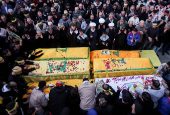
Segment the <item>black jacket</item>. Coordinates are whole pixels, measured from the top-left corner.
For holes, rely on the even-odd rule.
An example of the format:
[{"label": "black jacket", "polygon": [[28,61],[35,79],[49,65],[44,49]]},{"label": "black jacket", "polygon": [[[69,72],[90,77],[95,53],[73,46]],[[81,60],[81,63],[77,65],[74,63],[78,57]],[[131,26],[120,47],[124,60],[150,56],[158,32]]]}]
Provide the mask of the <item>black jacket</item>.
[{"label": "black jacket", "polygon": [[50,111],[52,115],[60,115],[61,113],[64,108],[69,106],[69,101],[70,89],[73,87],[69,86],[61,87],[58,86],[52,89],[51,90],[49,96],[50,107]]},{"label": "black jacket", "polygon": [[99,115],[113,115],[114,111],[114,110],[113,107],[114,109],[113,105],[107,105],[103,107],[96,105],[94,109],[98,114]]}]

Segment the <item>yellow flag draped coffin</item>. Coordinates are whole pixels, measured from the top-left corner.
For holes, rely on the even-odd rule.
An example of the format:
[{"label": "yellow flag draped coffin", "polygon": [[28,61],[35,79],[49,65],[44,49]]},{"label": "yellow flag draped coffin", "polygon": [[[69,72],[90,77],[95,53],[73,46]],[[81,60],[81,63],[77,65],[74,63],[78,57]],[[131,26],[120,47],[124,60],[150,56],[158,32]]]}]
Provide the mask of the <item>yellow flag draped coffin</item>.
[{"label": "yellow flag draped coffin", "polygon": [[[38,82],[42,80],[46,81],[57,80],[77,79],[90,78],[90,55],[89,48],[87,47],[83,47],[81,48],[58,48],[40,49],[36,49],[35,53],[36,52],[39,52],[41,49],[44,54],[44,55],[34,60],[34,62],[39,63],[40,67],[40,68],[33,71],[33,73],[41,73],[42,75],[38,77],[34,76],[22,76],[24,79],[26,83],[34,82]],[[27,67],[30,68],[32,67]]]},{"label": "yellow flag draped coffin", "polygon": [[93,62],[93,76],[95,80],[95,78],[110,77],[117,77],[122,76],[139,75],[149,75],[153,73],[154,69],[154,68],[151,62],[148,58],[104,58],[100,59],[94,59]]}]

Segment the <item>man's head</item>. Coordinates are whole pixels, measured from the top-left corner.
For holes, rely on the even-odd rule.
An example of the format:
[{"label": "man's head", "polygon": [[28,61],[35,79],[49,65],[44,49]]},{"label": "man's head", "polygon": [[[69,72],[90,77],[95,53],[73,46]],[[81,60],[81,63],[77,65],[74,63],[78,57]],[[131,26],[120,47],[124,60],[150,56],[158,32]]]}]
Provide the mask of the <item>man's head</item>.
[{"label": "man's head", "polygon": [[109,16],[110,19],[113,19],[114,15],[113,13],[110,13]]},{"label": "man's head", "polygon": [[38,26],[42,26],[43,24],[40,19],[39,21],[37,21]]},{"label": "man's head", "polygon": [[89,81],[88,78],[84,78],[83,81],[84,82],[85,81]]},{"label": "man's head", "polygon": [[169,68],[170,66],[170,60],[168,63],[167,61],[166,67]]},{"label": "man's head", "polygon": [[106,9],[107,7],[107,5],[105,4],[103,4],[103,8]]},{"label": "man's head", "polygon": [[90,15],[90,20],[94,20],[94,15]]},{"label": "man's head", "polygon": [[80,35],[83,35],[83,29],[80,29],[79,32]]},{"label": "man's head", "polygon": [[122,91],[122,102],[126,104],[128,103],[130,99],[130,95],[128,91],[125,89]]},{"label": "man's head", "polygon": [[2,52],[4,56],[11,56],[11,52],[7,49],[4,49],[6,50],[2,50],[4,51]]},{"label": "man's head", "polygon": [[91,7],[92,9],[96,7],[95,6],[94,4],[91,4]]},{"label": "man's head", "polygon": [[152,17],[150,15],[147,20],[149,24],[152,20]]},{"label": "man's head", "polygon": [[108,25],[111,30],[114,28],[114,23],[109,23]]},{"label": "man's head", "polygon": [[143,92],[141,98],[142,101],[145,102],[149,102],[151,99],[151,95],[147,92]]},{"label": "man's head", "polygon": [[15,14],[13,13],[15,12],[11,9],[8,9],[8,13],[11,15]]},{"label": "man's head", "polygon": [[51,12],[55,12],[55,8],[53,7],[51,7]]},{"label": "man's head", "polygon": [[103,98],[99,98],[99,106],[103,107],[107,105],[107,101]]},{"label": "man's head", "polygon": [[135,6],[133,4],[130,8],[131,11],[134,11],[135,10]]},{"label": "man's head", "polygon": [[78,17],[78,21],[82,21],[83,19],[82,15],[79,15]]},{"label": "man's head", "polygon": [[2,0],[2,5],[5,6],[7,5],[5,4],[7,4],[5,0]]},{"label": "man's head", "polygon": [[38,87],[42,89],[45,89],[46,85],[46,82],[44,81],[40,81]]},{"label": "man's head", "polygon": [[144,27],[144,21],[142,19],[139,24],[141,26],[139,27]]},{"label": "man's head", "polygon": [[23,57],[20,57],[16,58],[15,62],[19,65],[24,65],[25,63],[25,61]]},{"label": "man's head", "polygon": [[79,9],[83,9],[83,4],[81,2],[79,5]]},{"label": "man's head", "polygon": [[104,36],[102,37],[106,37],[107,33],[106,31],[103,31],[102,35]]},{"label": "man's head", "polygon": [[13,102],[9,102],[6,106],[6,110],[8,113],[9,114],[13,115],[17,113],[18,106],[19,108],[18,102],[12,101]]},{"label": "man's head", "polygon": [[40,36],[42,35],[42,32],[41,31],[37,31],[37,35]]},{"label": "man's head", "polygon": [[136,8],[136,10],[139,10],[140,9],[140,5],[137,5]]},{"label": "man's head", "polygon": [[29,24],[33,24],[33,20],[31,18],[27,18],[28,25]]},{"label": "man's head", "polygon": [[157,26],[157,22],[156,21],[152,23],[152,28],[154,28],[154,30]]},{"label": "man's head", "polygon": [[72,21],[75,25],[77,21],[77,19],[78,18],[74,17],[73,16]]},{"label": "man's head", "polygon": [[133,26],[133,21],[129,21],[129,25],[130,27]]},{"label": "man's head", "polygon": [[79,8],[77,7],[75,7],[75,12],[78,12],[79,10]]},{"label": "man's head", "polygon": [[90,27],[93,31],[95,29],[96,25],[96,23],[92,22],[90,23]]},{"label": "man's head", "polygon": [[40,11],[38,11],[38,16],[41,17],[42,17],[42,12]]},{"label": "man's head", "polygon": [[134,14],[134,18],[137,18],[138,17],[138,13],[136,11]]},{"label": "man's head", "polygon": [[12,81],[8,83],[7,88],[11,90],[13,90],[17,88],[17,83],[13,81]]},{"label": "man's head", "polygon": [[151,88],[154,89],[159,89],[160,85],[160,82],[157,80],[152,80],[151,84]]},{"label": "man's head", "polygon": [[62,17],[63,20],[67,20],[67,15],[65,14],[63,14]]},{"label": "man's head", "polygon": [[57,81],[56,86],[61,87],[63,86],[63,82],[61,81]]},{"label": "man's head", "polygon": [[137,33],[137,29],[135,28],[133,28],[132,33],[132,34],[136,34]]}]

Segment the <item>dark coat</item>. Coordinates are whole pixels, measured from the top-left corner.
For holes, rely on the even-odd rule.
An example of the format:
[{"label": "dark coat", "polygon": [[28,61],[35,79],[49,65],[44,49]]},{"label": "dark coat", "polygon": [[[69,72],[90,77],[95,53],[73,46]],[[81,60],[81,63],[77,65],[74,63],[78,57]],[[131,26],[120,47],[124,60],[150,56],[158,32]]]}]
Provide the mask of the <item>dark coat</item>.
[{"label": "dark coat", "polygon": [[76,47],[77,45],[77,37],[79,33],[76,34],[73,30],[73,32],[74,33],[70,34],[70,29],[68,29],[67,33],[67,37],[69,45],[69,47]]},{"label": "dark coat", "polygon": [[[98,45],[95,44],[98,44],[98,37],[99,39],[98,33],[96,28],[94,32],[90,31],[92,30],[90,28],[87,32],[87,36],[89,37],[89,41],[91,45],[90,46],[90,51],[97,50],[98,49]],[[92,38],[89,36],[94,36]]]},{"label": "dark coat", "polygon": [[98,114],[99,115],[113,115],[114,111],[114,109],[113,105],[107,105],[103,107],[101,107],[97,105],[96,105],[94,109]]},{"label": "dark coat", "polygon": [[62,111],[64,108],[69,106],[69,101],[70,89],[73,87],[69,86],[62,87],[56,86],[58,87],[53,87],[55,88],[51,89],[49,96],[50,110],[50,111],[52,115],[60,115]]}]

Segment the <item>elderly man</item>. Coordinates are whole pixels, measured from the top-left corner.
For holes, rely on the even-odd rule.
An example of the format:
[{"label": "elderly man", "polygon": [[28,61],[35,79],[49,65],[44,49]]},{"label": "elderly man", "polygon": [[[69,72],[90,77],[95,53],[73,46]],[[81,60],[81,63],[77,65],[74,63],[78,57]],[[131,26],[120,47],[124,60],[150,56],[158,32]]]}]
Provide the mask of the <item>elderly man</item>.
[{"label": "elderly man", "polygon": [[[153,99],[154,105],[154,109],[158,106],[158,102],[164,95],[164,87],[162,86],[160,86],[160,82],[157,80],[152,80],[151,84],[151,88],[148,88],[147,84],[144,88],[144,89],[148,89],[145,91],[148,92],[151,96],[152,101]],[[137,93],[139,93],[141,96],[142,94],[144,91],[144,90],[136,86],[138,85],[135,84],[133,85]]]},{"label": "elderly man", "polygon": [[72,17],[76,17],[76,20],[80,14],[81,16],[81,10],[80,12],[78,7],[75,7],[75,11],[73,11]]},{"label": "elderly man", "polygon": [[72,18],[72,22],[70,22],[69,27],[73,26],[71,25],[76,25],[76,26],[78,29],[81,28],[81,23],[77,21],[77,19],[78,18],[74,17]]},{"label": "elderly man", "polygon": [[41,21],[38,21],[34,28],[35,28],[36,31],[41,31],[44,35],[46,33],[46,29],[47,27],[46,23],[42,23]]},{"label": "elderly man", "polygon": [[[69,106],[68,100],[69,98],[71,88],[73,88],[73,87],[65,85],[62,81],[57,81],[56,86],[55,88],[54,86],[54,88],[50,90],[49,99],[50,107],[50,111],[52,115],[62,115],[62,111],[63,113],[66,109],[66,107],[69,113],[68,105]],[[65,115],[64,113],[63,115]]]},{"label": "elderly man", "polygon": [[130,8],[130,10],[127,10],[126,13],[129,18],[133,16],[135,12],[135,6],[133,4]]},{"label": "elderly man", "polygon": [[148,27],[152,26],[152,17],[150,16],[149,15],[148,20],[147,18],[145,22],[146,28],[150,28]]},{"label": "elderly man", "polygon": [[90,25],[90,19],[86,19],[86,21],[84,21],[81,25],[81,29],[83,29],[85,34],[86,34],[88,29],[90,28],[89,23]]},{"label": "elderly man", "polygon": [[80,3],[79,6],[79,11],[80,11],[82,16],[83,16],[84,19],[86,15],[85,16],[86,11],[85,8],[84,8],[82,3]]},{"label": "elderly man", "polygon": [[115,43],[116,29],[114,27],[114,23],[109,23],[108,27],[109,26],[110,27],[106,29],[106,31],[109,37],[111,42],[109,44],[109,49],[115,49]]},{"label": "elderly man", "polygon": [[136,26],[136,28],[138,32],[139,34],[140,32],[140,39],[138,43],[137,44],[137,49],[140,49],[141,44],[145,33],[146,33],[146,29],[147,29],[145,25],[144,26],[144,21],[142,19],[139,24],[139,25]]},{"label": "elderly man", "polygon": [[79,15],[77,21],[81,23],[81,24],[85,21],[82,16],[83,15]]},{"label": "elderly man", "polygon": [[87,111],[90,109],[95,107],[96,100],[95,99],[95,90],[96,92],[95,86],[94,84],[89,82],[88,78],[84,78],[83,81],[83,83],[79,86],[78,90],[80,97],[80,101],[81,99],[80,104],[80,111],[82,115],[86,115]]},{"label": "elderly man", "polygon": [[126,24],[124,25],[128,24],[126,20],[124,20],[124,17],[121,17],[119,21],[117,23],[117,27],[119,27],[123,24]]},{"label": "elderly man", "polygon": [[98,41],[99,33],[97,31],[96,27],[96,23],[92,22],[90,24],[90,28],[87,32],[87,33],[89,40],[90,49],[91,51],[99,49],[98,48]]},{"label": "elderly man", "polygon": [[115,27],[117,27],[117,21],[114,17],[114,15],[115,14],[111,13],[109,14],[109,18],[107,18],[105,22],[107,27],[108,27],[109,22],[110,23],[114,23]]}]

